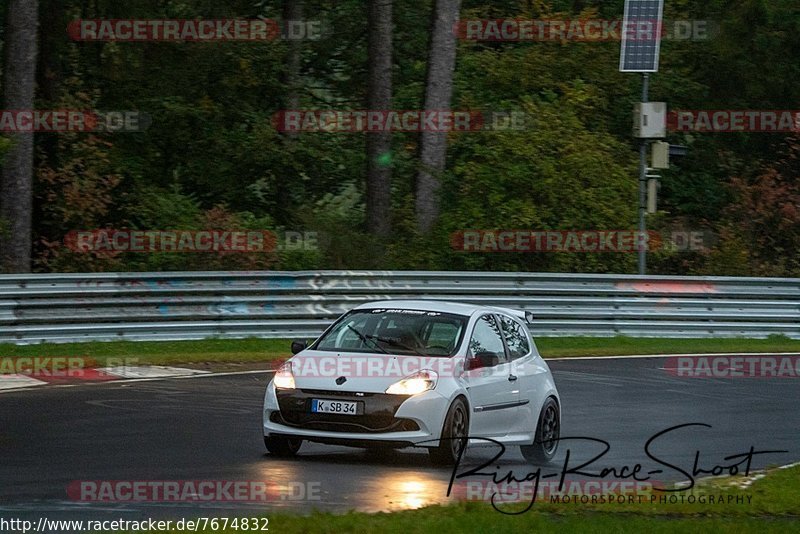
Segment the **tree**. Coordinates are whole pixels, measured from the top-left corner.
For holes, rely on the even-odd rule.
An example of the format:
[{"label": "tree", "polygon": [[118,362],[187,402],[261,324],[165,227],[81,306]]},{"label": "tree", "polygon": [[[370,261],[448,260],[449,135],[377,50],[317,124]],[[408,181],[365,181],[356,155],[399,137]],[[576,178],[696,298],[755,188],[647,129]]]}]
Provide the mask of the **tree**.
[{"label": "tree", "polygon": [[[432,19],[426,83],[424,110],[449,111],[452,92],[456,53],[456,41],[453,29],[458,20],[461,0],[436,0]],[[441,174],[445,168],[447,148],[447,133],[422,131],[420,143],[420,168],[417,175],[415,209],[418,229],[423,232],[427,232],[435,222],[439,215],[439,192],[441,185]]]},{"label": "tree", "polygon": [[[794,136],[786,139],[786,146],[781,157],[770,163],[754,178],[736,177],[729,183],[737,202],[727,207],[720,231],[720,242],[711,255],[711,268],[724,274],[793,277],[800,275],[800,182],[800,138]],[[725,262],[727,252],[740,248],[742,263],[734,267],[744,271],[731,273]]]},{"label": "tree", "polygon": [[[4,231],[0,237],[0,266],[4,272],[29,272],[31,259],[32,223],[33,133],[11,133],[12,144],[5,156],[0,183],[0,226]],[[4,78],[4,108],[8,110],[31,110],[34,106],[35,78],[37,51],[37,24],[38,0],[9,0],[6,32],[6,56]]]},{"label": "tree", "polygon": [[[284,71],[281,78],[286,90],[284,101],[286,110],[298,110],[300,106],[301,74],[303,48],[301,39],[289,38],[287,44]],[[279,218],[289,218],[295,209],[294,197],[293,193],[296,188],[289,184],[277,189],[277,200],[275,211]],[[302,21],[304,13],[304,0],[284,0],[282,8],[282,19],[284,31],[288,33],[290,24],[296,21]],[[284,135],[282,150],[288,152],[295,151],[299,133],[294,131],[287,131]],[[300,180],[292,179],[292,184],[302,184]]]},{"label": "tree", "polygon": [[[392,0],[369,0],[368,29],[369,35],[368,50],[369,60],[368,110],[387,110],[391,108],[392,94]],[[374,235],[381,237],[388,236],[391,230],[390,216],[391,200],[391,147],[392,137],[389,131],[367,132],[367,176],[366,213],[368,230]]]},{"label": "tree", "polygon": [[[283,80],[287,88],[286,107],[289,111],[299,109],[300,103],[300,79],[302,44],[299,39],[289,39],[287,47],[286,64],[286,69],[283,75]],[[293,21],[302,21],[304,9],[304,0],[284,0],[283,7],[283,23],[286,25]],[[288,137],[296,137],[296,132],[289,132]]]}]

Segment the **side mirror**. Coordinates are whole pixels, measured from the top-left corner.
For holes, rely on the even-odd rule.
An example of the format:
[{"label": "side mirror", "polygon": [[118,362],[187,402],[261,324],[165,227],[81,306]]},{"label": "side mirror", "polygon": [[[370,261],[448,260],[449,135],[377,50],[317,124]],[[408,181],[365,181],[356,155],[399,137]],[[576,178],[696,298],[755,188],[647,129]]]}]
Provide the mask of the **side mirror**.
[{"label": "side mirror", "polygon": [[467,360],[467,370],[475,370],[477,369],[493,367],[499,364],[499,356],[495,353],[486,351],[484,352],[479,352]]},{"label": "side mirror", "polygon": [[308,344],[306,340],[293,340],[291,344],[291,351],[294,356],[307,348]]}]

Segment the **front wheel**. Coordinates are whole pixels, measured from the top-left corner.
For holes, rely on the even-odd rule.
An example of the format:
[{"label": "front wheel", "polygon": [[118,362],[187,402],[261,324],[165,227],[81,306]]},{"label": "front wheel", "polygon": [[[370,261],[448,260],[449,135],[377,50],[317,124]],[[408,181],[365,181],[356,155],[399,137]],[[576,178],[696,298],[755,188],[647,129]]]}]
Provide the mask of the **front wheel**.
[{"label": "front wheel", "polygon": [[454,465],[457,461],[461,452],[462,448],[466,447],[466,439],[468,434],[469,422],[467,406],[463,399],[458,398],[452,404],[446,416],[438,446],[434,448],[429,449],[429,454],[432,461],[435,465],[445,466]]},{"label": "front wheel", "polygon": [[529,462],[535,464],[545,464],[550,462],[554,458],[558,445],[558,440],[560,436],[560,414],[557,402],[551,397],[545,401],[540,414],[533,444],[520,447],[523,457]]},{"label": "front wheel", "polygon": [[302,440],[300,439],[281,436],[264,436],[264,441],[266,448],[271,455],[282,457],[291,457],[296,455],[302,444]]}]

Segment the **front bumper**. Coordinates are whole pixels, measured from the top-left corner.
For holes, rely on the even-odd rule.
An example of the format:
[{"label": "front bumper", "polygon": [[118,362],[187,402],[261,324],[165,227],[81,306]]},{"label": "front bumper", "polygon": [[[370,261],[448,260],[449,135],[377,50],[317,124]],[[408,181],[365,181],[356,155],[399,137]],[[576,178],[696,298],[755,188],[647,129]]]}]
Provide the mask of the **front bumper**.
[{"label": "front bumper", "polygon": [[[427,441],[438,439],[448,401],[434,390],[410,397],[366,392],[297,389],[293,390],[278,390],[270,383],[265,396],[263,419],[264,436],[278,435],[295,437],[323,443],[358,446],[382,445],[396,447],[412,446],[421,442],[426,446],[434,446]],[[311,399],[327,399],[359,402],[359,414],[353,415],[311,413]]]}]

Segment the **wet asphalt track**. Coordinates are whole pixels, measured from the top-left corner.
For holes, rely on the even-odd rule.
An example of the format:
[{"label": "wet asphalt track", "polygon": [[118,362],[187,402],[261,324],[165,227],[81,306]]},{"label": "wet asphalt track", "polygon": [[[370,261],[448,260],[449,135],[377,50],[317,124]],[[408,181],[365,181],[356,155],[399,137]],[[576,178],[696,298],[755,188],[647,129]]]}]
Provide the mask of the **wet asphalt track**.
[{"label": "wet asphalt track", "polygon": [[[260,410],[267,373],[190,379],[132,382],[0,393],[0,517],[121,518],[135,519],[264,514],[283,509],[303,514],[313,509],[340,511],[351,509],[367,511],[406,509],[449,500],[445,497],[450,470],[430,466],[425,450],[375,452],[305,443],[297,460],[274,459],[265,453],[260,428]],[[790,451],[754,458],[754,468],[800,461],[800,379],[685,379],[664,372],[665,358],[647,359],[562,360],[550,362],[563,400],[563,436],[587,436],[608,440],[612,449],[592,468],[642,464],[646,470],[663,469],[653,480],[674,481],[685,479],[678,471],[657,465],[645,455],[644,444],[656,432],[685,423],[707,423],[714,428],[685,428],[660,438],[651,450],[661,459],[691,472],[696,450],[700,450],[701,466],[725,465],[725,456],[761,449]],[[281,484],[308,483],[319,499],[279,499],[269,504],[81,503],[68,499],[66,488],[74,480],[265,480]],[[557,472],[569,447],[573,466],[601,452],[598,444],[563,443],[551,472]],[[521,478],[530,470],[516,449],[510,449],[499,462],[504,472],[511,469]],[[464,462],[473,465],[494,455],[490,449],[470,449]]]}]

